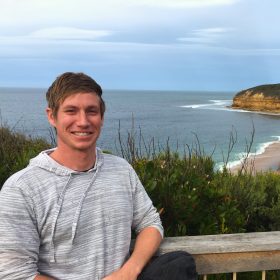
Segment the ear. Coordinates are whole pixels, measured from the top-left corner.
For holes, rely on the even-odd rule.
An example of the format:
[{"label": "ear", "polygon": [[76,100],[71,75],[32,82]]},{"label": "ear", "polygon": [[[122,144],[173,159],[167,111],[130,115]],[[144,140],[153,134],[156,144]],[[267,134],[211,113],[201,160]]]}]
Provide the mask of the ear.
[{"label": "ear", "polygon": [[47,109],[46,107],[46,112],[48,119],[49,123],[54,127],[56,127],[56,120],[54,116],[53,111],[52,109],[48,107]]}]

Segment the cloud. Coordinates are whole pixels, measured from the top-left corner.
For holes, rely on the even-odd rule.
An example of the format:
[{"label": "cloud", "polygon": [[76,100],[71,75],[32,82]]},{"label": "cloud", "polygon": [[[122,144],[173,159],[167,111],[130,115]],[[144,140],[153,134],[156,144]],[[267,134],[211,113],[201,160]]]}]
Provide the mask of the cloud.
[{"label": "cloud", "polygon": [[181,42],[187,43],[206,44],[210,44],[215,43],[221,38],[225,35],[232,32],[234,30],[231,28],[225,28],[218,27],[214,28],[210,28],[200,29],[194,30],[191,34],[191,36],[185,37],[179,37],[177,40]]},{"label": "cloud", "polygon": [[76,28],[64,27],[56,27],[52,28],[47,28],[38,30],[31,33],[30,33],[28,37],[36,39],[59,40],[95,40],[106,36],[111,35],[111,32],[106,30],[92,30]]},{"label": "cloud", "polygon": [[231,5],[241,1],[242,0],[140,0],[142,1],[136,0],[79,0],[50,0],[46,1],[34,0],[9,0],[7,1],[2,1],[0,13],[0,23],[11,26],[33,25],[38,22],[42,24],[62,23],[75,22],[94,22],[98,24],[101,19],[103,25],[115,19],[124,20],[127,18],[139,18],[139,7],[144,10],[152,7],[165,9],[168,8],[201,8],[209,6],[220,6]]},{"label": "cloud", "polygon": [[[77,23],[84,24],[90,22],[98,22],[99,20],[108,21],[112,17],[119,14],[123,7],[119,7],[111,0],[98,1],[96,0],[50,0],[46,1],[36,0],[26,0],[22,1],[14,0],[10,0],[1,2],[0,19],[0,24],[4,24],[10,26],[14,26],[21,27],[26,25],[31,26],[38,24],[42,26],[57,26],[72,23]],[[128,7],[126,3],[124,7]]]}]

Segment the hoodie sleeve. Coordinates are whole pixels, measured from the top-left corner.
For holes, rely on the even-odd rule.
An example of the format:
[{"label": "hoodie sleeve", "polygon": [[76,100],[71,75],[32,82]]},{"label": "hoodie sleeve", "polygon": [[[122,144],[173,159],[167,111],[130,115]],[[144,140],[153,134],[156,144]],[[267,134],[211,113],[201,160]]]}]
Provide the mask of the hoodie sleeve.
[{"label": "hoodie sleeve", "polygon": [[142,230],[147,227],[155,227],[160,233],[163,238],[163,229],[159,214],[156,209],[153,205],[151,200],[146,192],[135,171],[131,168],[131,174],[130,172],[131,179],[131,183],[133,187],[133,222],[132,227],[136,232],[137,234]]},{"label": "hoodie sleeve", "polygon": [[37,264],[40,241],[33,209],[33,205],[31,197],[26,194],[15,184],[11,185],[14,180],[8,180],[4,185],[0,193],[0,279],[7,280],[14,279],[34,279],[37,273]]}]

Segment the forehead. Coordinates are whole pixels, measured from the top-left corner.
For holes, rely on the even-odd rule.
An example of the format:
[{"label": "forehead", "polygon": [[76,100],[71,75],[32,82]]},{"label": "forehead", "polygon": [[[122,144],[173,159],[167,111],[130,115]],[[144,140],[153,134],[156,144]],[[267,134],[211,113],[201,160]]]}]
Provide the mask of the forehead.
[{"label": "forehead", "polygon": [[65,106],[69,105],[73,106],[81,104],[88,104],[89,106],[91,105],[98,104],[99,106],[100,102],[100,99],[98,95],[94,92],[78,92],[67,96],[60,102],[60,106]]}]

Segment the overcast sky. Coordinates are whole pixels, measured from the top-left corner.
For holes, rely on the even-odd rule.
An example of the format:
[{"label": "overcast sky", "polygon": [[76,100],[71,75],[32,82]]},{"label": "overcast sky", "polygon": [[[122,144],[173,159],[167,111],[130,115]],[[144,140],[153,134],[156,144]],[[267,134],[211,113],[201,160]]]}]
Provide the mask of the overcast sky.
[{"label": "overcast sky", "polygon": [[235,91],[261,84],[280,82],[280,38],[279,33],[280,19],[279,15],[280,7],[280,0],[47,0],[0,0],[0,86],[35,87],[46,87],[61,73],[67,71],[81,71],[91,75],[106,89],[141,89],[208,90]]}]

